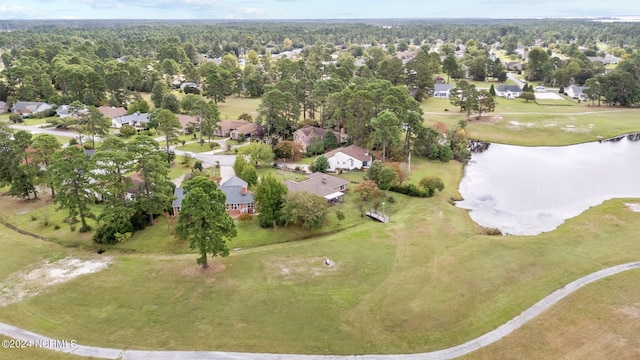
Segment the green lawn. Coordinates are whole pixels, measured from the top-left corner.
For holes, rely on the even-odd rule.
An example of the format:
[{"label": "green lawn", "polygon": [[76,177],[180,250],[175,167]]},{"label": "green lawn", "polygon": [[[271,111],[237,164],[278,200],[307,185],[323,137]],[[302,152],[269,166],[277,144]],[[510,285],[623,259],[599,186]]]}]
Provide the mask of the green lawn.
[{"label": "green lawn", "polygon": [[169,171],[169,178],[173,180],[191,171],[196,161],[192,159],[187,163],[182,163],[186,161],[184,156],[177,156]]},{"label": "green lawn", "polygon": [[[640,259],[640,214],[629,211],[622,199],[608,201],[572,219],[554,231],[533,237],[487,236],[469,218],[467,211],[450,205],[448,199],[459,196],[457,188],[463,173],[462,164],[434,162],[412,158],[412,174],[408,181],[414,183],[424,176],[440,176],[446,188],[433,198],[421,199],[394,194],[395,202],[387,202],[385,210],[392,222],[384,225],[359,217],[358,200],[351,191],[344,203],[332,209],[328,224],[316,232],[300,233],[290,228],[260,229],[256,222],[239,224],[238,236],[228,246],[245,250],[232,251],[230,257],[211,259],[209,270],[203,271],[195,265],[196,254],[187,253],[186,245],[166,236],[170,231],[165,219],[119,246],[121,251],[107,251],[114,256],[114,264],[107,270],[52,287],[44,294],[0,309],[0,320],[59,339],[76,339],[80,344],[133,349],[219,350],[327,354],[404,353],[435,350],[463,343],[499,326],[566,283],[601,268]],[[11,262],[0,265],[0,277],[40,258],[76,250],[33,240],[13,244],[14,234],[5,229],[5,236],[0,238],[0,249]],[[585,314],[593,300],[613,297],[619,306],[635,305],[635,292],[608,286],[594,286],[584,299],[578,294],[568,321],[550,333],[561,335],[583,318],[594,320],[608,316],[606,303],[602,313]],[[51,231],[38,224],[42,216],[35,208],[19,215],[30,206],[2,197],[1,217],[33,231]],[[543,346],[532,346],[527,334],[520,341],[525,358],[533,358]],[[637,271],[623,276],[621,287],[637,284]],[[339,227],[333,210],[342,210],[348,216]],[[511,353],[498,349],[483,358],[502,358]],[[331,268],[322,265],[325,257],[336,263]],[[32,250],[34,246],[51,246],[55,251],[48,248]],[[20,253],[28,253],[27,260],[20,259]],[[266,168],[258,170],[264,173],[277,170]]]},{"label": "green lawn", "polygon": [[217,105],[219,109],[221,119],[227,119],[234,120],[238,118],[240,114],[246,113],[250,115],[255,119],[258,115],[257,110],[260,103],[260,98],[255,98],[237,97],[235,94],[226,98],[225,102],[219,102]]},{"label": "green lawn", "polygon": [[[546,145],[563,145],[594,141],[627,133],[640,131],[640,109],[635,109],[615,107],[594,107],[589,104],[583,103],[570,106],[546,106],[518,99],[512,100],[498,99],[495,112],[483,114],[483,119],[477,120],[477,114],[473,114],[466,129],[469,137],[485,141],[533,146]],[[461,120],[466,119],[466,113],[462,113],[445,99],[429,99],[421,105],[424,111],[425,125],[430,126],[440,122],[453,127]],[[556,100],[560,103],[568,103],[568,101]]]},{"label": "green lawn", "polygon": [[187,144],[183,146],[177,146],[176,149],[179,150],[191,152],[195,153],[199,153],[211,151],[220,149],[220,146],[214,147],[215,148],[210,148],[209,143],[205,141],[206,142],[202,145],[198,143],[193,143]]}]

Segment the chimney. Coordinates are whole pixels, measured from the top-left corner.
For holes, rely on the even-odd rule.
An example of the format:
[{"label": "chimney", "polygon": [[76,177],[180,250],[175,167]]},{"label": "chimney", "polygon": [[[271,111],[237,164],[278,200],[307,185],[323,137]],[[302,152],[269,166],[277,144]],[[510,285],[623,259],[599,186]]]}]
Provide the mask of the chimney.
[{"label": "chimney", "polygon": [[322,179],[322,183],[324,184],[328,183],[327,182],[326,176],[323,176]]},{"label": "chimney", "polygon": [[248,194],[247,193],[247,187],[243,185],[241,190],[241,194],[244,195]]}]

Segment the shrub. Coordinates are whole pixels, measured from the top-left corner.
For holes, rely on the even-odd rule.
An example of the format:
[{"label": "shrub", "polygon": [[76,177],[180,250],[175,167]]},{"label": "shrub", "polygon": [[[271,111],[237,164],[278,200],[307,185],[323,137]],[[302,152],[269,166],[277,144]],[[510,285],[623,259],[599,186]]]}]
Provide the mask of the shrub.
[{"label": "shrub", "polygon": [[120,132],[121,136],[126,137],[130,137],[136,134],[137,132],[136,128],[132,126],[128,125],[124,125],[120,128]]},{"label": "shrub", "polygon": [[389,203],[395,203],[395,201],[396,201],[394,196],[390,195],[388,196],[386,197],[388,198],[386,198]]},{"label": "shrub", "polygon": [[252,215],[248,213],[244,213],[237,217],[238,221],[248,222],[253,220],[253,216]]},{"label": "shrub", "polygon": [[503,235],[501,231],[499,229],[495,228],[483,228],[484,233],[485,235],[494,236],[499,236]]},{"label": "shrub", "polygon": [[427,192],[420,189],[416,186],[413,184],[408,184],[406,185],[393,185],[389,188],[389,192],[390,191],[403,194],[414,197],[424,197],[422,198],[428,197],[428,196]]},{"label": "shrub", "polygon": [[56,230],[60,229],[60,226],[57,224],[54,225],[54,230]]},{"label": "shrub", "polygon": [[69,146],[73,146],[78,144],[76,139],[75,138],[71,138],[73,139],[70,139],[69,144],[68,142]]}]

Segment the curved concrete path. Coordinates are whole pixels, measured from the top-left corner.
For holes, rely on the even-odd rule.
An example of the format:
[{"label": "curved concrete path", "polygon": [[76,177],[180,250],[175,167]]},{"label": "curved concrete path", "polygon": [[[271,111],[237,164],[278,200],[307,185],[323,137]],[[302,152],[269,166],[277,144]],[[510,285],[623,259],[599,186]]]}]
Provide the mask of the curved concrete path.
[{"label": "curved concrete path", "polygon": [[[309,360],[316,359],[320,360],[337,359],[372,360],[378,359],[387,360],[413,359],[418,360],[453,359],[470,353],[497,341],[511,333],[581,287],[601,279],[626,271],[640,268],[640,262],[634,262],[615,266],[592,273],[576,280],[555,291],[541,300],[519,315],[496,329],[460,345],[446,349],[425,353],[410,354],[372,355],[354,355],[350,356],[250,353],[211,351],[158,351],[126,350],[94,347],[79,345],[69,348],[58,348],[49,346],[50,349],[82,356],[97,358],[114,359],[154,359],[158,360],[179,359],[213,359],[217,360],[228,359],[288,360],[300,359]],[[29,341],[48,341],[53,339],[0,322],[0,333],[14,339]]]}]

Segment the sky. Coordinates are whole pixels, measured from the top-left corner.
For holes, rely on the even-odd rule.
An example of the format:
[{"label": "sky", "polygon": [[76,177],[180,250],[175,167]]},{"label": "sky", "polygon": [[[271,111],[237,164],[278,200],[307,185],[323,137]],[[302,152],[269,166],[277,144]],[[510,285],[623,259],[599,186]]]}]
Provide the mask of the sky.
[{"label": "sky", "polygon": [[436,0],[14,0],[0,0],[0,19],[261,19],[365,19],[388,18],[503,18],[560,17],[591,17],[636,15],[640,16],[640,3],[636,0],[457,0],[450,1]]}]

